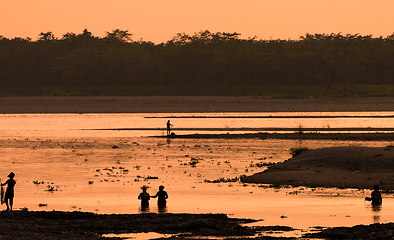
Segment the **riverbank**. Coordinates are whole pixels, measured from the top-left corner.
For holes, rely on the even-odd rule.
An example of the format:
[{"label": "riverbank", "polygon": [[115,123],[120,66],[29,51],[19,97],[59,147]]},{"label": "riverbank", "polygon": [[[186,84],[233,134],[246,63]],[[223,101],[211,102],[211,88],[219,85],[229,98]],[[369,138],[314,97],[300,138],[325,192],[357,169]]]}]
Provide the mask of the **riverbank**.
[{"label": "riverbank", "polygon": [[[40,239],[121,239],[116,234],[144,233],[153,232],[163,234],[162,238],[155,239],[187,239],[191,240],[200,239],[221,239],[225,240],[240,239],[296,239],[296,237],[287,238],[283,237],[274,237],[266,233],[292,231],[296,229],[284,226],[273,226],[251,227],[243,226],[242,224],[255,222],[257,220],[229,218],[224,214],[156,214],[152,213],[142,214],[98,214],[83,212],[75,212],[43,211],[37,212],[36,211],[0,211],[0,228],[0,239],[17,239],[21,240]],[[358,225],[353,227],[317,228],[311,233],[304,234],[302,239],[308,238],[331,239],[390,239],[394,236],[394,223],[382,224]],[[105,237],[109,233],[113,237]]]},{"label": "riverbank", "polygon": [[204,236],[215,236],[219,237],[234,236],[252,236],[262,229],[257,228],[240,226],[241,224],[255,222],[257,220],[229,218],[224,214],[156,214],[152,213],[140,214],[98,214],[83,212],[37,211],[4,211],[0,212],[0,239],[99,239],[105,234],[118,234],[133,233],[154,232],[164,234],[177,235],[182,234],[183,237]]},{"label": "riverbank", "polygon": [[98,96],[94,97],[4,97],[0,98],[0,113],[7,114],[44,113],[164,113],[219,112],[346,112],[369,111],[394,111],[394,97],[366,97],[354,98],[346,97],[324,98],[285,98],[243,97],[228,96],[224,97],[216,96],[154,96],[144,97],[140,96],[130,97],[103,97]]}]

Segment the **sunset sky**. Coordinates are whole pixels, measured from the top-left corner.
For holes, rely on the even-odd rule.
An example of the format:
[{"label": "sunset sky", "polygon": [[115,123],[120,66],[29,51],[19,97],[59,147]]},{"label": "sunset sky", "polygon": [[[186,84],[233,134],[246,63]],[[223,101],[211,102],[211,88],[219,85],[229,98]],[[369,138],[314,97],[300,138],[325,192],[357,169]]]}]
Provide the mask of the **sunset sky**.
[{"label": "sunset sky", "polygon": [[394,0],[388,0],[373,1],[367,0],[236,0],[170,0],[166,1],[152,0],[64,0],[0,0],[0,34],[6,38],[23,37],[30,37],[35,41],[40,32],[52,31],[56,37],[60,38],[69,31],[80,35],[84,29],[88,29],[94,36],[103,37],[106,31],[110,32],[115,29],[128,30],[134,40],[142,39],[156,43],[166,42],[178,33],[185,33],[191,35],[202,30],[208,30],[212,32],[237,32],[242,34],[241,39],[256,36],[260,39],[297,39],[306,33],[328,33],[357,34],[366,35],[371,34],[375,37],[391,35],[394,31]]}]

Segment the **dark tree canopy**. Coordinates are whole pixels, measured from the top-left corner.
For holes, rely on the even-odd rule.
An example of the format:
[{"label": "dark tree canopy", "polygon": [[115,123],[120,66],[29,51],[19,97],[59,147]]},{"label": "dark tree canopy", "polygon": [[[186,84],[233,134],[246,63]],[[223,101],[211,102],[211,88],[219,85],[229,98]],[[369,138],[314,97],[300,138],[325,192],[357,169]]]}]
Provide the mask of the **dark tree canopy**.
[{"label": "dark tree canopy", "polygon": [[106,33],[104,38],[95,37],[86,28],[81,34],[66,33],[59,39],[54,36],[52,32],[41,32],[37,41],[33,41],[29,38],[20,38],[8,39],[0,35],[0,96],[23,95],[249,95],[278,97],[309,96],[394,96],[394,34],[387,37],[374,38],[370,35],[362,36],[358,34],[307,34],[296,40],[262,40],[255,38],[241,39],[239,33],[201,31],[192,35],[180,33],[166,42],[159,44],[141,40],[134,41],[130,32],[118,29]]}]

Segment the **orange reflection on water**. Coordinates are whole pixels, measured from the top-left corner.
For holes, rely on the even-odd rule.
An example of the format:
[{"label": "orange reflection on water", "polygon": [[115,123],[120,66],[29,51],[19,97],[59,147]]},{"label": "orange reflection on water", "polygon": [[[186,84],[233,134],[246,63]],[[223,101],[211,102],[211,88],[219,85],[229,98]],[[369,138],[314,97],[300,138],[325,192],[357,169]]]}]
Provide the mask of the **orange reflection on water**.
[{"label": "orange reflection on water", "polygon": [[[364,201],[364,197],[371,195],[369,190],[312,189],[303,187],[275,189],[258,184],[245,185],[239,182],[225,182],[211,183],[205,180],[230,179],[263,171],[265,167],[257,167],[256,163],[281,162],[290,158],[289,148],[306,147],[310,149],[323,147],[356,145],[363,146],[386,146],[390,144],[386,142],[324,141],[240,139],[193,139],[174,139],[169,142],[165,139],[148,138],[137,136],[126,136],[130,132],[120,131],[115,133],[108,131],[99,132],[98,136],[85,136],[85,132],[76,129],[90,122],[90,126],[99,127],[106,123],[127,127],[126,116],[121,114],[114,124],[116,115],[102,116],[83,116],[75,115],[71,121],[72,116],[50,116],[44,121],[44,116],[31,115],[23,117],[19,122],[29,121],[29,127],[13,127],[13,123],[5,121],[0,130],[1,175],[3,182],[10,171],[16,172],[16,178],[14,209],[25,208],[32,210],[86,211],[100,213],[142,213],[147,212],[162,213],[225,213],[232,217],[260,219],[257,225],[282,225],[305,229],[314,226],[331,227],[394,221],[394,202],[392,196],[384,195],[383,205],[378,209],[373,209],[370,204]],[[149,194],[154,195],[160,185],[164,185],[169,196],[166,211],[157,208],[156,199],[151,199],[149,209],[142,210],[138,198],[141,185],[147,185]],[[66,122],[73,122],[72,127],[61,125]],[[8,137],[13,134],[18,137],[14,138]]]}]

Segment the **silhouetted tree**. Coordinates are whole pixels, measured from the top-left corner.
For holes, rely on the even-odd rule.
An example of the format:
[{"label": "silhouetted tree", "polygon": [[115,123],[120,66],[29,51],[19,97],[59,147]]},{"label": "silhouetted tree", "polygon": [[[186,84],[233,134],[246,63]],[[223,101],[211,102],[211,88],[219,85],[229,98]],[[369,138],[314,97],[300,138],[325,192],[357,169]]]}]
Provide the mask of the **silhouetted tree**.
[{"label": "silhouetted tree", "polygon": [[129,33],[128,34],[128,30],[124,31],[119,29],[116,29],[111,32],[106,32],[106,39],[107,39],[111,42],[122,42],[120,43],[132,42],[131,36],[133,35]]},{"label": "silhouetted tree", "polygon": [[53,34],[54,33],[47,31],[49,32],[43,33],[42,31],[39,35],[39,36],[38,40],[41,41],[53,41],[57,39]]}]

